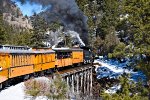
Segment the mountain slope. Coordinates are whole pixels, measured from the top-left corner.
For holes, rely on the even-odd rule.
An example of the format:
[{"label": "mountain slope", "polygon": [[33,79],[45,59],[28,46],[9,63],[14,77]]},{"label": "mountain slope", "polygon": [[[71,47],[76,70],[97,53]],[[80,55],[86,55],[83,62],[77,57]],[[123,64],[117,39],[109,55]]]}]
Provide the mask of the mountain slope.
[{"label": "mountain slope", "polygon": [[14,1],[13,3],[11,0],[0,0],[0,11],[3,15],[3,20],[7,22],[11,25],[18,28],[32,29],[32,26],[30,21],[28,17],[27,16],[23,16],[22,12],[20,10],[16,5]]}]

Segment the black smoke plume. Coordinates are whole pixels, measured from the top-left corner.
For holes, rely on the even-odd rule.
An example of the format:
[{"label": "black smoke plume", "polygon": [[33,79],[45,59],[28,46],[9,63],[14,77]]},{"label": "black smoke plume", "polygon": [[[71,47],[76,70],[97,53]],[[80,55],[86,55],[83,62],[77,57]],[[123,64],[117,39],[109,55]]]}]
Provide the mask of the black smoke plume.
[{"label": "black smoke plume", "polygon": [[27,2],[30,2],[31,4],[36,3],[34,4],[39,4],[43,6],[43,8],[47,8],[46,11],[42,12],[41,14],[49,23],[53,22],[58,21],[62,24],[64,25],[65,30],[70,30],[78,32],[80,34],[81,38],[84,42],[86,44],[88,43],[87,22],[87,18],[79,8],[75,1],[76,0],[17,0],[19,1],[23,4]]}]

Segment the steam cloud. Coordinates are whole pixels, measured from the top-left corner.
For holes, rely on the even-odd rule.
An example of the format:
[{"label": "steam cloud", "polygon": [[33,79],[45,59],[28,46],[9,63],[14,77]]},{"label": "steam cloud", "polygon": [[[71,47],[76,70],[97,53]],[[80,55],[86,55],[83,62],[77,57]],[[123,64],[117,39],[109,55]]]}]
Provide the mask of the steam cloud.
[{"label": "steam cloud", "polygon": [[88,42],[87,24],[86,21],[87,23],[87,18],[79,8],[75,1],[76,0],[17,0],[19,1],[23,4],[27,2],[39,4],[43,6],[43,8],[47,8],[45,12],[40,14],[50,23],[53,22],[58,21],[64,25],[65,30],[70,30],[75,31],[79,33],[80,33],[81,38],[84,42],[86,45]]}]

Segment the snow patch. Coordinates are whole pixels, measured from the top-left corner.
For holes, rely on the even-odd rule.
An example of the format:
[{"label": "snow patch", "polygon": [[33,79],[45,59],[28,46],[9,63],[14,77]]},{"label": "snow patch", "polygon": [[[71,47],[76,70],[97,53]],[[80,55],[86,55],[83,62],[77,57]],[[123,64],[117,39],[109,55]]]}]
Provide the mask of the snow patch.
[{"label": "snow patch", "polygon": [[121,85],[116,85],[114,86],[104,92],[106,93],[113,94],[117,92],[117,90],[120,90],[121,89]]},{"label": "snow patch", "polygon": [[[95,72],[97,72],[97,70],[100,66],[100,62],[96,60],[95,59],[93,63],[95,67]],[[99,64],[99,65],[98,66],[98,64]]]},{"label": "snow patch", "polygon": [[[6,89],[1,91],[0,94],[0,99],[3,100],[30,100],[32,99],[27,97],[29,96],[26,96],[25,92],[24,94],[25,85],[24,87],[24,82],[23,82],[21,83],[20,83],[16,85],[9,87]],[[47,81],[48,83],[49,79],[45,77],[39,77],[34,79],[42,81]],[[35,99],[37,100],[47,100],[47,98],[42,96],[40,96]]]},{"label": "snow patch", "polygon": [[25,97],[24,88],[24,83],[22,83],[24,82],[20,83],[14,86],[12,86],[6,89],[1,91],[0,94],[0,98],[3,100],[30,100],[28,99],[23,98]]}]

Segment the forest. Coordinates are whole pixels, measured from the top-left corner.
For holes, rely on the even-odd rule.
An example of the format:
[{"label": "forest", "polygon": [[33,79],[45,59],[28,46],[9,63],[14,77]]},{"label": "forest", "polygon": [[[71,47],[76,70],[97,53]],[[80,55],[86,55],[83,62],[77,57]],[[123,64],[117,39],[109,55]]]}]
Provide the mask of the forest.
[{"label": "forest", "polygon": [[[148,86],[146,88],[139,84],[129,85],[130,81],[126,79],[127,76],[122,77],[120,80],[124,87],[117,93],[113,95],[103,94],[102,92],[101,96],[108,100],[136,100],[134,99],[141,100],[148,100],[148,96],[150,91],[150,9],[150,0],[76,0],[77,4],[87,18],[88,34],[88,41],[87,45],[92,48],[92,50],[96,56],[106,56],[111,59],[117,59],[120,61],[125,58],[134,59],[134,64],[130,65],[138,70],[142,70],[146,74],[147,78],[147,82]],[[33,47],[44,47],[43,41],[48,40],[47,35],[43,34],[49,30],[56,31],[60,26],[64,26],[60,22],[56,21],[49,24],[43,17],[36,13],[29,18],[32,20],[32,25],[33,29],[25,29],[18,27],[11,26],[7,22],[3,20],[3,11],[0,10],[0,44],[21,45],[27,45]],[[68,39],[68,43],[69,41],[71,39]]]}]

